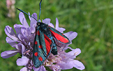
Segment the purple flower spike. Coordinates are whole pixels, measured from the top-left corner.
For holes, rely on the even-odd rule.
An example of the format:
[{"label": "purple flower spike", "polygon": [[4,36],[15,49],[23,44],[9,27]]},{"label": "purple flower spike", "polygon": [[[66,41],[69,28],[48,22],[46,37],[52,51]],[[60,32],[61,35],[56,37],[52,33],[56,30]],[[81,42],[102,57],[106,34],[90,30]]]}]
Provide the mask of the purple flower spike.
[{"label": "purple flower spike", "polygon": [[[35,29],[37,21],[34,19],[37,19],[37,15],[38,14],[34,13],[31,15],[35,18],[33,18],[29,16],[30,22],[30,27],[28,24],[23,13],[21,12],[20,11],[19,17],[21,24],[16,24],[15,23],[14,28],[16,32],[14,32],[13,28],[9,27],[11,26],[6,26],[5,28],[5,32],[7,36],[6,38],[6,42],[10,44],[13,48],[16,48],[13,50],[5,51],[1,53],[1,57],[4,58],[8,58],[17,54],[18,53],[19,53],[23,56],[20,58],[18,58],[16,62],[18,66],[26,66],[24,67],[19,71],[31,71],[33,69],[35,71],[46,71],[45,66],[50,68],[51,70],[55,71],[59,71],[67,69],[70,69],[74,67],[80,70],[86,69],[85,68],[85,67],[80,61],[76,60],[75,61],[76,56],[80,54],[81,52],[81,50],[79,48],[73,49],[70,47],[68,47],[69,44],[63,44],[62,46],[58,47],[57,48],[58,54],[56,55],[50,54],[49,56],[39,68],[35,68],[33,64],[32,57],[33,59],[33,48],[35,33]],[[56,17],[56,28],[51,22],[50,24],[51,19],[47,18],[41,21],[46,24],[47,24],[52,27],[59,31],[59,32],[64,33],[62,32],[66,30],[65,29],[60,27],[59,26],[58,20]],[[74,32],[71,31],[64,34],[66,37],[67,35],[67,39],[68,37],[71,43],[70,44],[71,44],[73,39],[76,38],[77,34],[78,33]],[[66,53],[65,50],[68,50],[66,49],[71,49],[71,51]],[[59,45],[61,44],[56,42],[57,45]]]}]

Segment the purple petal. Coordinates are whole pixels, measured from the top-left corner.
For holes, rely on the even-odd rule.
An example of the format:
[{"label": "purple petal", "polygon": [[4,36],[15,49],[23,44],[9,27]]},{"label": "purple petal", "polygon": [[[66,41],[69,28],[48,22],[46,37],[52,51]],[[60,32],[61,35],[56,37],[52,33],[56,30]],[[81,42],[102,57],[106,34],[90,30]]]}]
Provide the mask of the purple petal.
[{"label": "purple petal", "polygon": [[62,32],[66,30],[63,28],[57,28],[58,31],[62,33],[64,33]]},{"label": "purple petal", "polygon": [[54,71],[61,71],[61,69],[59,65],[53,65],[48,68],[52,69]]},{"label": "purple petal", "polygon": [[67,55],[71,57],[69,58],[77,58],[75,57],[81,53],[81,50],[78,48],[75,49],[70,49],[73,51],[68,52]]},{"label": "purple petal", "polygon": [[21,25],[16,24],[15,23],[14,28],[17,34],[21,34],[21,27],[24,27]]},{"label": "purple petal", "polygon": [[41,22],[40,18],[38,21],[39,22]]},{"label": "purple petal", "polygon": [[8,50],[10,51],[5,51],[1,53],[1,57],[4,58],[8,58],[13,56],[17,54],[19,52],[16,50]]},{"label": "purple petal", "polygon": [[[37,22],[37,15],[38,14],[34,13],[33,12],[32,17],[29,16],[30,21],[31,20],[33,16]],[[29,11],[28,14],[30,15]]]},{"label": "purple petal", "polygon": [[21,45],[21,53],[23,54],[25,50],[25,47],[22,43]]},{"label": "purple petal", "polygon": [[[30,29],[31,29],[31,31],[33,33],[35,32],[36,23],[37,23],[37,14],[35,13],[32,14],[31,21],[30,21]],[[34,17],[33,19],[32,17]],[[34,19],[35,18],[35,19]]]},{"label": "purple petal", "polygon": [[6,42],[9,43],[13,48],[16,44],[17,45],[16,41],[15,41],[8,37],[6,37]]},{"label": "purple petal", "polygon": [[28,68],[24,67],[19,71],[27,71],[27,69]]},{"label": "purple petal", "polygon": [[[22,34],[26,39],[28,35],[29,35],[27,29],[28,28],[22,28],[21,30]],[[29,32],[30,32],[30,31],[29,30]]]},{"label": "purple petal", "polygon": [[72,41],[75,37],[76,39],[77,33],[75,32],[70,31],[70,32],[63,34],[69,38],[69,40],[71,40]]},{"label": "purple petal", "polygon": [[47,18],[41,21],[44,22],[42,23],[49,24],[51,20],[52,19]]},{"label": "purple petal", "polygon": [[19,24],[15,24],[14,27],[19,27],[17,28],[25,27],[23,25]]},{"label": "purple petal", "polygon": [[[31,20],[31,17],[29,15],[29,20]],[[30,12],[27,13],[30,15]]]},{"label": "purple petal", "polygon": [[7,35],[8,36],[12,39],[16,41],[18,41],[18,39],[14,31],[10,26],[6,26],[5,28],[5,32]]},{"label": "purple petal", "polygon": [[[32,26],[34,24],[34,22],[37,23],[37,14],[36,13],[33,13],[31,19],[30,20],[31,20],[31,22],[30,25]],[[33,19],[32,17],[34,17]],[[34,19],[35,18],[35,19]]]},{"label": "purple petal", "polygon": [[70,60],[66,62],[61,62],[57,64],[64,70],[66,69],[70,69],[74,67],[80,70],[86,69],[85,68],[84,66],[80,61],[76,60]]},{"label": "purple petal", "polygon": [[33,71],[46,71],[45,67],[43,66],[38,67],[40,68],[34,68],[36,67],[32,68],[35,70]]},{"label": "purple petal", "polygon": [[54,25],[51,23],[48,24],[48,25],[54,28]]},{"label": "purple petal", "polygon": [[20,40],[22,41],[25,40],[24,36],[20,34],[18,34],[19,41]]},{"label": "purple petal", "polygon": [[18,59],[17,60],[16,62],[18,66],[24,66],[28,63],[29,59],[25,56],[21,56],[23,57]]},{"label": "purple petal", "polygon": [[68,62],[64,62],[62,61],[57,63],[60,67],[62,69],[69,69],[73,68],[72,63]]},{"label": "purple petal", "polygon": [[59,23],[57,17],[56,20],[56,29],[59,28]]},{"label": "purple petal", "polygon": [[56,28],[59,32],[64,33],[62,32],[66,30],[64,28],[60,28],[59,25],[58,19],[56,17]]},{"label": "purple petal", "polygon": [[81,62],[77,60],[73,60],[73,64],[75,64],[73,66],[78,69],[81,70],[85,69],[85,67]]},{"label": "purple petal", "polygon": [[51,19],[47,18],[41,21],[46,24],[47,24],[52,27],[54,28],[54,26],[51,22],[50,24]]},{"label": "purple petal", "polygon": [[30,27],[31,33],[35,33],[35,28],[34,27]]},{"label": "purple petal", "polygon": [[22,54],[23,54],[25,50],[25,46],[21,43],[20,43],[14,48],[18,49],[18,51]]},{"label": "purple petal", "polygon": [[26,28],[30,26],[28,24],[23,13],[21,12],[20,11],[19,16],[20,21],[23,25],[23,26],[27,27]]},{"label": "purple petal", "polygon": [[[34,37],[33,39],[34,35],[31,31],[30,28],[21,28],[22,36],[23,39],[21,40],[25,39],[24,40],[28,42],[30,41],[33,41]],[[30,39],[29,40],[29,38],[30,38]]]}]

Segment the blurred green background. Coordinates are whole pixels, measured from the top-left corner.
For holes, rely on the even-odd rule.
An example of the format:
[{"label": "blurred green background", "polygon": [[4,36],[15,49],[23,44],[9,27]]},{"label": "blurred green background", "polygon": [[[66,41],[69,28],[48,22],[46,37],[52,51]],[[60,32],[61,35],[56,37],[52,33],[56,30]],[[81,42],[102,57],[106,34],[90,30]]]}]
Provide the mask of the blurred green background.
[{"label": "blurred green background", "polygon": [[[50,18],[52,23],[55,25],[56,17],[58,18],[60,26],[66,28],[66,31],[64,32],[74,31],[78,33],[78,34],[77,38],[73,40],[73,44],[70,45],[70,47],[75,48],[80,48],[82,52],[80,53],[82,54],[78,55],[76,59],[82,62],[85,66],[86,67],[84,71],[113,71],[113,0],[43,0],[42,4],[42,8],[41,19]],[[14,24],[20,24],[18,16],[19,15],[19,11],[17,9],[15,12],[16,17],[12,18],[7,17],[8,10],[6,6],[6,1],[4,0],[0,0],[0,53],[4,51],[14,49],[5,41],[6,35],[4,31],[5,26],[8,25],[13,27]],[[26,12],[30,12],[30,14],[36,13],[39,14],[39,1],[41,0],[16,0],[15,7],[19,8],[25,11]],[[21,66],[17,66],[16,63],[17,58],[21,55],[17,54],[16,56],[11,57],[7,59],[4,59],[0,57],[0,71],[18,71],[22,68]],[[73,69],[65,70],[62,71],[81,71],[74,68]],[[28,23],[30,23],[28,16],[26,16]]]}]

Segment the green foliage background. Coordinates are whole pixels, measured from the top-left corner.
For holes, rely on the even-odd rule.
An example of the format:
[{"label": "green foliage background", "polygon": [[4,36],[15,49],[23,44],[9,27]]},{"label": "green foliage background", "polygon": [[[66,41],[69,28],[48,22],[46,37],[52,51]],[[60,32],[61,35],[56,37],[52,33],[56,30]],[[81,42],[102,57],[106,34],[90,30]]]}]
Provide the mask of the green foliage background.
[{"label": "green foliage background", "polygon": [[[70,45],[70,47],[75,48],[80,48],[82,52],[81,53],[76,59],[82,62],[85,66],[86,67],[84,71],[112,71],[113,69],[113,28],[113,0],[43,0],[42,5],[42,10],[41,19],[50,18],[52,23],[55,24],[55,20],[57,16],[58,19],[60,24],[60,28],[61,27],[67,28],[65,32],[74,31],[78,33],[78,34],[77,38],[73,40],[73,44]],[[0,53],[4,51],[14,49],[5,41],[6,35],[4,31],[5,26],[8,25],[13,27],[14,24],[20,24],[18,16],[19,15],[19,11],[17,9],[15,13],[17,17],[13,18],[8,18],[7,15],[8,11],[6,5],[6,1],[4,0],[0,0]],[[41,0],[16,0],[15,8],[16,7],[17,7],[25,11],[26,12],[30,12],[30,14],[35,13],[39,14],[39,1]],[[4,59],[0,57],[0,71],[19,71],[22,67],[16,65],[16,61],[19,56],[19,54],[16,55],[7,59]],[[63,71],[81,71],[74,68],[73,69],[65,70]],[[28,22],[29,24],[29,18],[26,16]]]}]

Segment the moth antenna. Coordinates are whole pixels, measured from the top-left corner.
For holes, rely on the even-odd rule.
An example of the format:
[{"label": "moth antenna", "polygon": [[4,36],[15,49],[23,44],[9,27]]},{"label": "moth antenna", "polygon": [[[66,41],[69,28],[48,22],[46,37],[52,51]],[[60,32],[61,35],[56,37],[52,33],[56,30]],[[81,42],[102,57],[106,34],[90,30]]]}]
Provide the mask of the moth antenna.
[{"label": "moth antenna", "polygon": [[26,14],[31,17],[35,19],[37,22],[37,19],[36,19],[32,16],[22,10],[18,8],[15,8],[18,10],[24,13],[25,14]]},{"label": "moth antenna", "polygon": [[39,4],[39,8],[40,6],[39,11],[39,19],[40,21],[41,9],[41,4],[42,0],[41,0]]}]

